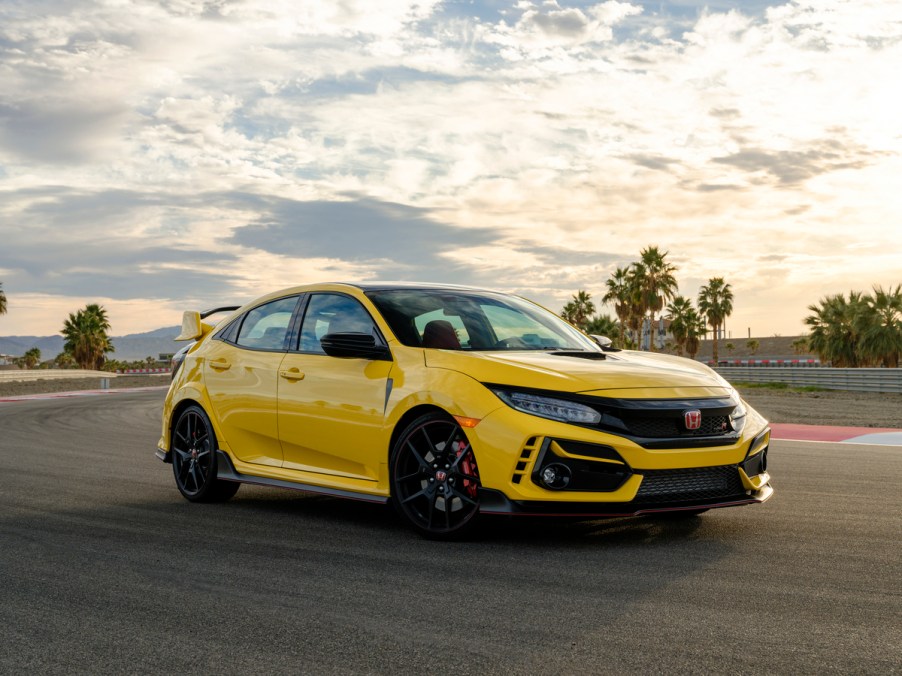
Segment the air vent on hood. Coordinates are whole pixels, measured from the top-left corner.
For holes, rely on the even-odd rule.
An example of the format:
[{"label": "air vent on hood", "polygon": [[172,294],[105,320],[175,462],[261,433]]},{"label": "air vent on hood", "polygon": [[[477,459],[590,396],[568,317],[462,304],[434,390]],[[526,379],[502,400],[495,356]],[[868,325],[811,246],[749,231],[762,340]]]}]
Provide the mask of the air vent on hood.
[{"label": "air vent on hood", "polygon": [[558,351],[552,351],[548,353],[557,356],[562,356],[575,357],[592,360],[602,360],[606,359],[606,355],[602,352],[571,350],[562,350]]}]

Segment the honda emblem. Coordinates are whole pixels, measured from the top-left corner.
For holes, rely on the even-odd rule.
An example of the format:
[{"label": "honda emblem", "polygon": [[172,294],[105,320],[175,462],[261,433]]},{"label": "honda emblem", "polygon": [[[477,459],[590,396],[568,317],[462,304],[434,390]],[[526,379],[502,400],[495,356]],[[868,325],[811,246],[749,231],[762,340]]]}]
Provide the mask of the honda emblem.
[{"label": "honda emblem", "polygon": [[696,409],[696,410],[684,411],[684,422],[686,430],[698,430],[701,426],[701,411]]}]

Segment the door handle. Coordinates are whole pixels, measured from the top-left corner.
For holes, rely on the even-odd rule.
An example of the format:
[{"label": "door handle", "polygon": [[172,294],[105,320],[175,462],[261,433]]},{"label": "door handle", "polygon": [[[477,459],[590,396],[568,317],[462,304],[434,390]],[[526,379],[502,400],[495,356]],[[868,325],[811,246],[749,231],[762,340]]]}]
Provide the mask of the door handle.
[{"label": "door handle", "polygon": [[279,375],[283,378],[295,381],[304,379],[305,374],[298,369],[293,367],[294,368],[280,370]]},{"label": "door handle", "polygon": [[225,359],[219,358],[220,359],[211,360],[209,363],[210,367],[217,370],[227,370],[231,367],[231,363]]}]

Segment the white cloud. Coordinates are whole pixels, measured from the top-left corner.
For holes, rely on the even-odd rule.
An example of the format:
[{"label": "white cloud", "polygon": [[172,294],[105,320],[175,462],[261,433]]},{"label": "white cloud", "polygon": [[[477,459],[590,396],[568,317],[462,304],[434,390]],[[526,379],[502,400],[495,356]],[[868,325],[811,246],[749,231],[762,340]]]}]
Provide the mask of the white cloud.
[{"label": "white cloud", "polygon": [[485,36],[489,42],[503,47],[502,55],[511,60],[551,58],[567,58],[560,48],[574,49],[589,43],[600,43],[610,41],[613,37],[612,27],[629,16],[641,13],[641,7],[627,3],[611,1],[587,7],[586,11],[573,7],[562,7],[554,0],[540,4],[519,3],[518,8],[525,10],[513,26],[501,21]]},{"label": "white cloud", "polygon": [[[367,198],[425,209],[444,225],[461,229],[460,242],[442,253],[460,280],[499,284],[550,303],[566,300],[578,287],[601,292],[605,276],[653,242],[671,251],[687,290],[711,276],[725,274],[748,307],[764,308],[775,279],[794,285],[800,300],[776,303],[770,318],[784,335],[799,329],[804,307],[826,293],[892,283],[899,273],[900,163],[898,63],[902,63],[902,9],[878,0],[791,1],[758,15],[741,11],[704,10],[688,25],[632,3],[518,2],[497,18],[465,18],[437,1],[207,2],[120,1],[43,4],[43,14],[0,6],[0,222],[4,290],[30,284],[25,293],[48,294],[48,276],[35,269],[42,254],[47,269],[70,270],[72,287],[97,288],[99,277],[65,259],[115,246],[138,259],[144,250],[163,260],[141,262],[142,274],[189,279],[208,295],[213,287],[192,276],[226,271],[234,281],[227,294],[321,277],[392,277],[392,262],[383,256],[352,260],[333,251],[303,261],[226,242],[231,234],[261,216],[248,198],[329,201]],[[494,241],[467,242],[477,228],[492,228]],[[758,258],[775,253],[786,255],[780,262]],[[168,302],[169,286],[155,293]],[[871,255],[875,240],[885,255]],[[40,240],[54,243],[37,254]]]}]

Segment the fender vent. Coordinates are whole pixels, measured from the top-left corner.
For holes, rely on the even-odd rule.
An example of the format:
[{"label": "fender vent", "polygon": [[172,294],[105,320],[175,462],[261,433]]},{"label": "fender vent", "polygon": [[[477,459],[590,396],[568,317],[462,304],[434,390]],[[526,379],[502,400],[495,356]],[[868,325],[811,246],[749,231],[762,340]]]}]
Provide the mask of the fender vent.
[{"label": "fender vent", "polygon": [[531,437],[526,443],[521,451],[519,458],[516,464],[512,479],[513,484],[519,484],[524,476],[528,473],[528,468],[535,457],[537,451],[540,445],[538,437]]}]

